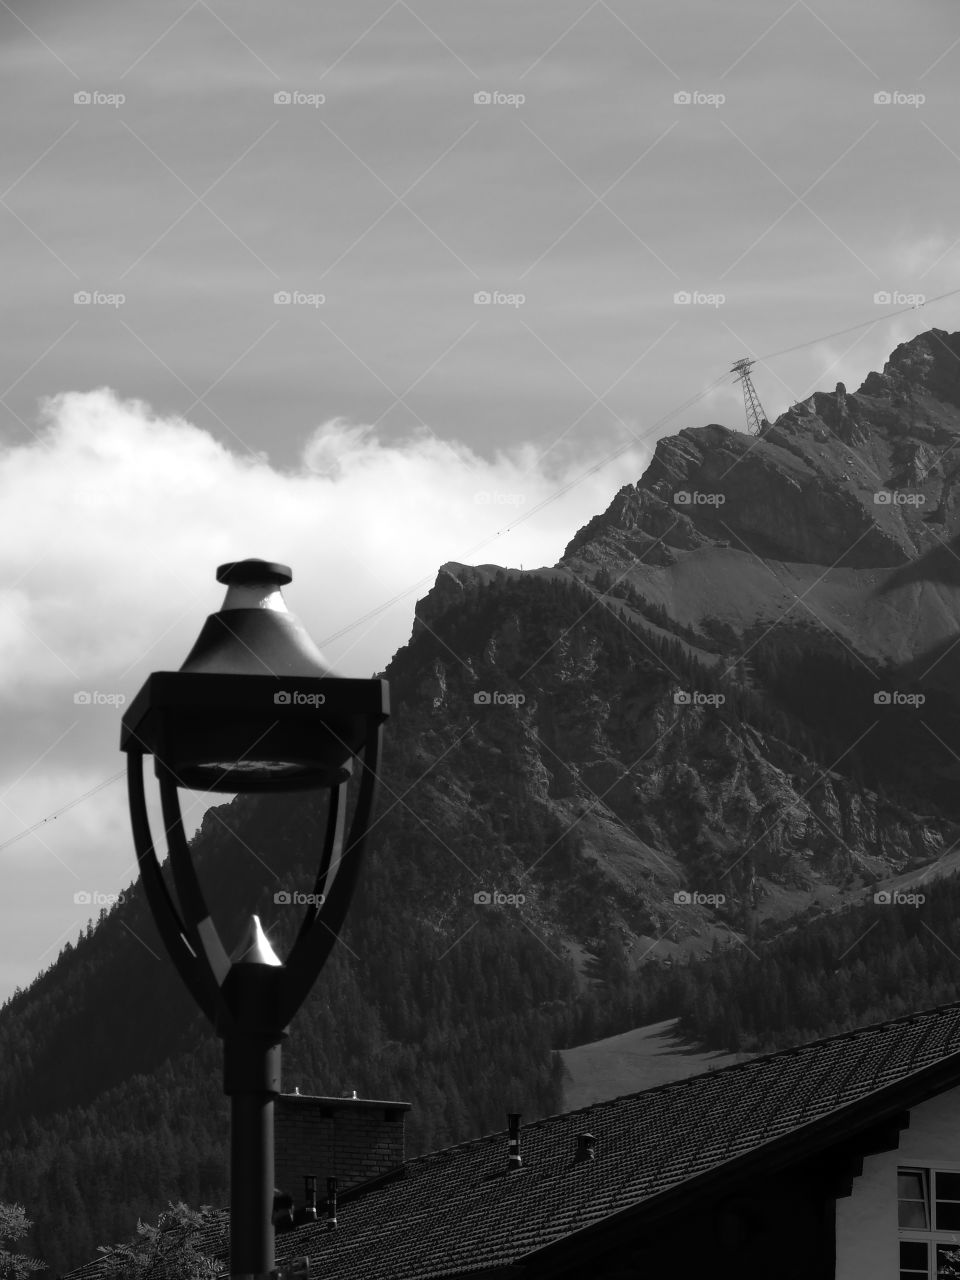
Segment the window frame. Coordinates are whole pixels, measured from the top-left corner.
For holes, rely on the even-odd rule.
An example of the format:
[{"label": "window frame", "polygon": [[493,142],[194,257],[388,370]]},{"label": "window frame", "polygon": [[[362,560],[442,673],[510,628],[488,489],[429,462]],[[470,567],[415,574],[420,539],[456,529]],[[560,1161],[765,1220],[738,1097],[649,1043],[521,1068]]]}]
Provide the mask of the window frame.
[{"label": "window frame", "polygon": [[[960,1249],[960,1227],[952,1230],[938,1229],[937,1224],[937,1174],[960,1175],[960,1162],[943,1160],[927,1161],[917,1161],[897,1165],[896,1174],[898,1180],[901,1174],[918,1173],[922,1175],[926,1199],[929,1228],[899,1227],[899,1208],[901,1201],[897,1185],[898,1251],[897,1261],[898,1277],[902,1274],[900,1269],[899,1246],[901,1242],[925,1243],[928,1247],[926,1280],[937,1280],[937,1246],[946,1246]],[[920,1279],[922,1273],[916,1271],[903,1273]],[[946,1203],[960,1205],[960,1200],[949,1199]]]}]

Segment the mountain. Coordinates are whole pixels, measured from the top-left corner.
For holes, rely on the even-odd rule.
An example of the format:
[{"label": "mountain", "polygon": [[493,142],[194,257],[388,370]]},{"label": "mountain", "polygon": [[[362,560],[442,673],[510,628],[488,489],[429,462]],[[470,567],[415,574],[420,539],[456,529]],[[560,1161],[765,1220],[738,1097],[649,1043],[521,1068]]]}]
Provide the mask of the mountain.
[{"label": "mountain", "polygon": [[[872,904],[876,885],[924,884],[953,866],[960,808],[951,785],[960,748],[954,645],[958,637],[956,468],[960,466],[960,336],[932,330],[897,349],[855,394],[841,388],[794,406],[755,437],[714,424],[661,440],[646,473],[578,532],[556,566],[532,571],[445,563],[387,670],[395,713],[386,726],[382,795],[364,875],[340,941],[284,1047],[284,1088],[409,1100],[408,1155],[503,1128],[503,1112],[521,1110],[528,1118],[556,1112],[563,1104],[563,1064],[555,1051],[679,1016],[681,1028],[718,1049],[761,1046],[767,1034],[828,1033],[836,1024],[905,998],[879,963],[856,969],[856,990],[845,987],[844,954],[872,924],[861,913],[887,909],[890,924],[870,935],[909,960],[909,998],[920,1001],[955,981],[950,963],[936,965],[918,912],[897,934],[895,908]],[[57,1272],[131,1232],[170,1200],[225,1203],[227,1107],[220,1091],[220,1047],[181,989],[164,956],[138,886],[0,1011],[0,1200],[21,1200],[37,1224],[34,1241]],[[210,811],[192,845],[216,922],[236,942],[256,910],[281,953],[295,934],[297,912],[274,902],[276,889],[311,891],[324,814],[317,797],[239,797]],[[815,967],[829,956],[839,994],[831,1007],[818,1008]],[[751,1007],[736,1014],[737,992],[750,990]],[[796,971],[768,957],[796,955]],[[804,1021],[789,1013],[795,990]]]},{"label": "mountain", "polygon": [[[661,439],[646,473],[576,534],[556,567],[523,573],[448,563],[418,608],[410,661],[422,662],[424,631],[436,632],[433,672],[422,686],[442,718],[461,706],[471,689],[510,675],[526,700],[515,715],[515,754],[531,797],[572,830],[620,903],[618,928],[634,951],[702,950],[723,923],[750,930],[817,905],[839,907],[873,885],[934,862],[958,840],[957,759],[946,744],[958,744],[960,525],[955,487],[960,465],[960,335],[933,330],[896,349],[881,374],[871,373],[856,393],[816,393],[752,436],[714,424]],[[577,583],[586,596],[576,630],[521,631],[507,599],[522,601],[533,583]],[[476,663],[443,653],[449,631],[474,599],[490,597],[497,612]],[[597,616],[616,619],[623,655],[589,634]],[[726,897],[720,910],[672,901],[676,891]]]}]

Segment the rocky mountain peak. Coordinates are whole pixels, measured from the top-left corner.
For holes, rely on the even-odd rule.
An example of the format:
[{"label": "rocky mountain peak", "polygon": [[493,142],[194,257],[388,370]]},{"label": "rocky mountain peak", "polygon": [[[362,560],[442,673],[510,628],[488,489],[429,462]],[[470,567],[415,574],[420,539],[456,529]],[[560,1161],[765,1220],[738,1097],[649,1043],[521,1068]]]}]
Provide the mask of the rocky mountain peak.
[{"label": "rocky mountain peak", "polygon": [[943,330],[932,329],[896,347],[884,367],[882,374],[870,373],[859,390],[864,394],[876,396],[889,395],[916,395],[925,393],[946,404],[960,407],[960,333],[952,335]]},{"label": "rocky mountain peak", "polygon": [[630,560],[664,568],[708,548],[730,548],[746,554],[796,563],[858,569],[888,569],[908,562],[960,530],[954,487],[960,463],[955,447],[960,439],[960,335],[933,330],[897,347],[881,373],[871,373],[853,394],[840,382],[832,392],[817,392],[790,407],[756,436],[717,424],[681,430],[677,435],[658,439],[652,461],[636,485],[622,488],[605,511],[578,532],[559,562],[572,568],[623,567]]}]

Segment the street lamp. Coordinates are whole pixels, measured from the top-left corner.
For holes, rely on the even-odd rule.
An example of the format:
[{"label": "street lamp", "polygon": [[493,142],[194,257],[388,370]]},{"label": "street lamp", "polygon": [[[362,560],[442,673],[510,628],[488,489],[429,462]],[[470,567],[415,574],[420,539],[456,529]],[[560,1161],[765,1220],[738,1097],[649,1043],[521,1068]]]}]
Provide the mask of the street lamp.
[{"label": "street lamp", "polygon": [[[376,796],[383,723],[390,715],[387,681],[337,678],[299,621],[287,610],[280,588],[293,578],[288,567],[256,559],[220,565],[216,579],[228,587],[221,611],[210,615],[180,671],[151,674],[123,717],[120,747],[127,755],[130,812],[141,880],[159,935],[190,993],[224,1042],[224,1090],[231,1098],[231,1275],[264,1277],[274,1271],[274,1232],[271,1220],[274,1185],[273,1102],[280,1089],[281,1044],[293,1017],[311,989],[343,923],[357,879]],[[255,915],[238,947],[229,956],[212,920],[190,857],[176,788],[234,793],[325,789],[329,796],[325,837],[313,896],[286,962],[276,957]],[[177,903],[164,881],[148,823],[143,770],[143,755],[154,755]],[[345,846],[346,792],[355,757],[361,758],[362,773]]]}]

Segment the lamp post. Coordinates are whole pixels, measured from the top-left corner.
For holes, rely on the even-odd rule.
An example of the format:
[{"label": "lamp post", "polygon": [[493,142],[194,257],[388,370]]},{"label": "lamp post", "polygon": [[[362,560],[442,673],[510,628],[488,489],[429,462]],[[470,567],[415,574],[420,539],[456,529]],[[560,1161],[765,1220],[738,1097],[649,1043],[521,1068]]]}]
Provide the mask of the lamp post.
[{"label": "lamp post", "polygon": [[[224,1043],[224,1089],[231,1099],[231,1276],[268,1276],[274,1271],[274,1232],[271,1220],[274,1183],[273,1102],[280,1089],[281,1045],[293,1017],[311,989],[343,923],[356,882],[376,796],[383,723],[390,715],[387,681],[337,678],[299,621],[287,609],[280,589],[293,578],[288,567],[255,559],[220,565],[216,579],[228,587],[221,611],[210,615],[180,671],[151,674],[123,717],[120,747],[127,755],[130,812],[141,881],[161,939],[187,988]],[[325,836],[312,898],[285,963],[275,955],[255,915],[236,949],[229,955],[213,923],[190,856],[176,788],[224,793],[271,793],[321,788],[329,793]],[[154,755],[176,902],[163,877],[147,818],[143,756]],[[363,770],[345,845],[346,793],[356,756]]]}]

